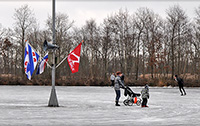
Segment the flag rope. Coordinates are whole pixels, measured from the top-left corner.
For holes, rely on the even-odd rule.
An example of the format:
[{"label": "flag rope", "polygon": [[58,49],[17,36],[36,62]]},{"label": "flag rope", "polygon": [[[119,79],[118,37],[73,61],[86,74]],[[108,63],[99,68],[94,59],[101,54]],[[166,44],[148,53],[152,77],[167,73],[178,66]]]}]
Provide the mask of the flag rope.
[{"label": "flag rope", "polygon": [[65,61],[68,56],[68,55],[55,67],[57,68]]}]

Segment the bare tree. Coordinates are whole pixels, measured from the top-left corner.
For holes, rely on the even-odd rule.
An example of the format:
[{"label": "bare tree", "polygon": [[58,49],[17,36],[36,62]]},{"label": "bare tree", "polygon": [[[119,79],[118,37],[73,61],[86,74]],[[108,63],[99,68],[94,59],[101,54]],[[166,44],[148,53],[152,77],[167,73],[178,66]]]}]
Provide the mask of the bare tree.
[{"label": "bare tree", "polygon": [[194,52],[193,50],[194,54],[193,65],[192,69],[193,67],[193,72],[196,74],[198,74],[198,79],[200,79],[200,71],[199,73],[200,69],[199,70],[200,62],[200,49],[199,51],[200,45],[200,5],[199,7],[195,9],[196,17],[195,16],[195,21],[193,25],[193,30],[192,35],[193,33],[193,40],[191,41],[193,46],[194,46]]},{"label": "bare tree", "polygon": [[[55,23],[56,34],[55,38],[56,44],[60,46],[59,51],[58,49],[56,56],[57,54],[56,59],[57,63],[59,63],[62,59],[63,58],[69,53],[71,48],[73,48],[74,44],[78,42],[73,42],[72,37],[72,35],[70,33],[70,29],[72,28],[74,21],[70,21],[69,16],[67,14],[61,13],[56,13],[56,20],[55,18],[56,25]],[[49,16],[46,22],[46,24],[48,28],[47,30],[52,34],[52,17]],[[58,70],[57,74],[61,75],[62,72],[64,72],[64,69],[60,68],[58,68]],[[69,74],[69,71],[68,72]]]},{"label": "bare tree", "polygon": [[[136,30],[137,34],[136,38],[137,36],[137,41],[136,54],[135,52],[136,56],[135,55],[136,59],[135,65],[136,69],[136,80],[138,80],[139,72],[139,68],[140,54],[139,55],[140,51],[140,46],[142,42],[142,35],[144,31],[143,32],[144,28],[144,22],[146,19],[147,18],[145,14],[144,15],[145,9],[146,8],[139,8],[135,14],[136,15],[135,20]],[[145,41],[143,41],[143,58],[145,54]],[[143,61],[143,78],[144,76],[144,72],[145,74],[144,69],[145,71],[144,62],[144,58]]]},{"label": "bare tree", "polygon": [[90,63],[89,64],[89,68],[90,74],[89,74],[92,79],[97,77],[96,76],[98,71],[98,67],[102,67],[99,65],[97,65],[100,55],[99,48],[100,46],[99,39],[100,41],[99,36],[99,28],[98,28],[96,23],[95,20],[91,19],[92,20],[86,21],[86,25],[84,27],[83,25],[85,33],[83,34],[85,34],[84,39],[85,37],[85,41],[87,41],[87,52]]},{"label": "bare tree", "polygon": [[[177,57],[177,74],[180,74],[180,56],[182,45],[184,45],[183,41],[181,41],[182,37],[184,41],[184,37],[183,37],[187,30],[187,24],[188,22],[187,17],[185,13],[180,7],[181,6],[176,5],[174,6],[169,8],[169,10],[167,10],[167,18],[170,34],[170,49],[171,54],[170,55],[171,59],[172,73],[172,80],[176,71],[175,70],[176,50],[178,54]],[[178,44],[178,48],[177,46]]]},{"label": "bare tree", "polygon": [[107,17],[109,18],[104,19],[104,21],[101,28],[101,38],[100,43],[101,41],[100,50],[101,56],[103,60],[103,69],[104,81],[107,77],[107,74],[105,74],[109,71],[110,73],[114,71],[114,68],[112,64],[112,68],[110,72],[108,69],[108,65],[111,60],[112,62],[113,56],[112,57],[114,50],[114,43],[113,39],[114,35],[113,32],[112,19],[114,18],[110,17]]},{"label": "bare tree", "polygon": [[14,31],[15,31],[16,38],[19,43],[18,44],[20,45],[20,49],[21,51],[19,52],[21,56],[21,65],[22,73],[24,73],[24,69],[23,68],[24,64],[23,60],[24,56],[25,40],[28,32],[29,31],[31,30],[33,25],[36,23],[36,19],[35,19],[33,11],[32,11],[28,5],[22,5],[20,8],[16,9],[15,10],[14,17],[13,17],[15,21]]}]

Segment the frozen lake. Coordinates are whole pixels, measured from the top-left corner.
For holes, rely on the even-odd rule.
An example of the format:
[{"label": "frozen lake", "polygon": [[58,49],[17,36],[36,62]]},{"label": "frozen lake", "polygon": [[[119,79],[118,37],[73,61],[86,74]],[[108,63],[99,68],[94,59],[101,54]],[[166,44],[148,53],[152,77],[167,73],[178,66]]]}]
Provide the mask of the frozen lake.
[{"label": "frozen lake", "polygon": [[[128,126],[132,125],[137,126],[143,125],[150,126],[182,125],[187,126],[196,126],[200,125],[200,88],[185,88],[188,95],[184,96],[180,96],[178,88],[154,88],[150,87],[150,99],[148,104],[150,108],[142,108],[136,105],[130,106],[124,106],[122,102],[125,98],[122,91],[121,93],[122,97],[120,98],[120,102],[121,106],[117,107],[114,105],[115,93],[112,87],[69,87],[65,86],[61,87],[56,87],[57,94],[58,100],[60,107],[47,107],[50,95],[51,87],[45,86],[0,86],[0,126],[48,126],[81,125],[85,126],[94,125],[107,125],[112,126],[123,125]],[[137,93],[141,91],[141,87],[132,87],[132,90]]]}]

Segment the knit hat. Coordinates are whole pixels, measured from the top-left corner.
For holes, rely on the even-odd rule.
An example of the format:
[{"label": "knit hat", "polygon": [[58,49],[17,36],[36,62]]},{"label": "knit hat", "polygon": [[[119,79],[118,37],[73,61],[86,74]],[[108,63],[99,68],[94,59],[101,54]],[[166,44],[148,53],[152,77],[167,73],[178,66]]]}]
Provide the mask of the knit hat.
[{"label": "knit hat", "polygon": [[122,73],[119,71],[116,72],[117,76],[118,75]]}]

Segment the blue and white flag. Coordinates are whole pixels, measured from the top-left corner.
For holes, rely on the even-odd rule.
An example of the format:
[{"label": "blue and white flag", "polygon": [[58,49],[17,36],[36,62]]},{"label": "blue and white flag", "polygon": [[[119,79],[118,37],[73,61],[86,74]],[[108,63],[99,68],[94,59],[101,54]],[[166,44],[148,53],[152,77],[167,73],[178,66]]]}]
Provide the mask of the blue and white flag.
[{"label": "blue and white flag", "polygon": [[42,74],[43,73],[48,60],[48,52],[43,58],[38,67],[36,74]]},{"label": "blue and white flag", "polygon": [[25,74],[26,74],[28,79],[31,80],[31,77],[34,71],[38,61],[39,57],[39,56],[32,48],[28,42],[26,42],[25,49],[24,64]]}]

